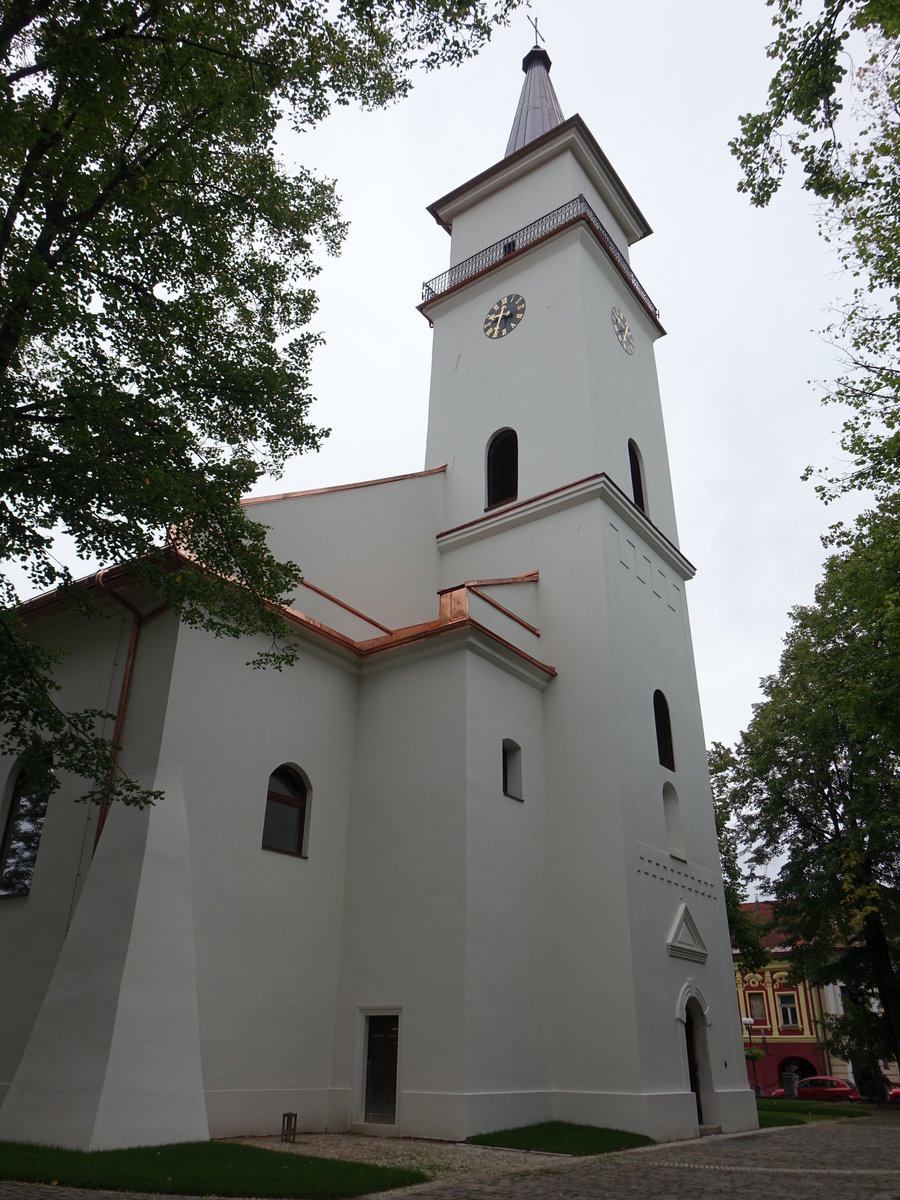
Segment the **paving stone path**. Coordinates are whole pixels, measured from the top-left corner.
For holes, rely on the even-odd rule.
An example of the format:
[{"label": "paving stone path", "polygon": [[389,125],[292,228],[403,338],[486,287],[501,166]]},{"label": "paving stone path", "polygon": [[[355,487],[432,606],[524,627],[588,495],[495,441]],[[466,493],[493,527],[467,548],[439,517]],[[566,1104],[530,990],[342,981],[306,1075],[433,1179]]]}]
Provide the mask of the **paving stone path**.
[{"label": "paving stone path", "polygon": [[[673,1143],[591,1159],[558,1159],[549,1167],[544,1157],[538,1170],[485,1179],[447,1177],[370,1200],[485,1200],[688,1200],[759,1200],[760,1196],[789,1200],[900,1200],[900,1112],[892,1111],[857,1120],[828,1122],[741,1135],[708,1137],[697,1141]],[[0,1200],[114,1200],[117,1194],[38,1185],[0,1182]],[[129,1200],[145,1200],[145,1195],[132,1194]]]}]

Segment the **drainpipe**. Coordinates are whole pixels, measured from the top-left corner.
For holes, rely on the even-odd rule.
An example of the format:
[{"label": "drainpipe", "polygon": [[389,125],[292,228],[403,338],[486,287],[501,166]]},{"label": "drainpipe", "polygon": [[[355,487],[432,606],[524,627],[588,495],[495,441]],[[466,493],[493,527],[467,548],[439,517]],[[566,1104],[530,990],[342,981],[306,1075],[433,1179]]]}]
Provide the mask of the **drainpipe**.
[{"label": "drainpipe", "polygon": [[107,572],[104,568],[95,576],[98,587],[130,614],[132,619],[128,650],[123,674],[112,739],[113,745],[110,768],[107,777],[94,842],[93,852],[95,853],[110,807],[110,801],[119,755],[119,751],[129,696],[135,656],[141,627],[167,607],[164,603],[143,617],[138,608],[125,599],[105,582]]}]

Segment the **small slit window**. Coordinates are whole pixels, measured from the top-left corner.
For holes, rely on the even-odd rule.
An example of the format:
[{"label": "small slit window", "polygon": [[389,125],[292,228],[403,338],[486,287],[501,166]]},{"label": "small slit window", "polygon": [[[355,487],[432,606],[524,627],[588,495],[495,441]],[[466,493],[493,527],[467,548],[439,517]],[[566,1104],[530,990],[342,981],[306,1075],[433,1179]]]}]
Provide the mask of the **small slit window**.
[{"label": "small slit window", "polygon": [[664,694],[659,690],[655,690],[653,697],[653,703],[659,764],[674,772],[675,766],[672,732],[668,704]]},{"label": "small slit window", "polygon": [[494,434],[488,445],[486,469],[487,477],[487,508],[498,506],[516,500],[518,489],[518,439],[514,429],[503,429]]},{"label": "small slit window", "polygon": [[269,776],[262,841],[262,848],[300,857],[306,857],[307,849],[309,805],[310,790],[307,783],[296,769],[283,764]]},{"label": "small slit window", "polygon": [[502,788],[503,794],[518,800],[523,800],[521,749],[517,743],[510,739],[503,739],[502,746]]},{"label": "small slit window", "polygon": [[634,505],[646,514],[647,511],[645,497],[643,466],[640,452],[635,442],[629,438],[628,445],[628,451]]},{"label": "small slit window", "polygon": [[670,855],[682,860],[686,860],[683,826],[679,799],[676,791],[672,784],[668,782],[663,787],[663,803],[667,840],[667,848]]},{"label": "small slit window", "polygon": [[13,788],[0,842],[0,896],[26,896],[30,891],[49,798],[46,789],[30,786],[27,771],[23,769],[18,772]]}]

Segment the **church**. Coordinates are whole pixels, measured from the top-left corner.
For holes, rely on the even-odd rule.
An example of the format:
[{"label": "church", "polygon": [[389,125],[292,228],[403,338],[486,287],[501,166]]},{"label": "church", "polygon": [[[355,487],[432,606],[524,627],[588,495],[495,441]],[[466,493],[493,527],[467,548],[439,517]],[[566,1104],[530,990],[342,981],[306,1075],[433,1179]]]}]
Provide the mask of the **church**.
[{"label": "church", "polygon": [[299,1129],[458,1139],[486,1131],[553,1119],[638,1131],[663,1140],[757,1127],[747,1081],[685,593],[694,568],[679,546],[654,354],[661,317],[629,264],[629,247],[652,230],[582,118],[561,113],[546,51],[535,45],[523,62],[525,77],[505,156],[428,208],[450,239],[449,269],[424,285],[419,309],[434,331],[425,468],[408,475],[246,501],[248,515],[266,524],[274,552],[301,563],[305,577],[287,614],[300,659],[282,673],[247,669],[257,647],[188,628],[118,568],[81,582],[109,617],[89,622],[51,593],[24,606],[34,638],[69,651],[59,670],[61,704],[113,711],[122,768],[165,799],[146,810],[78,806],[73,778],[37,809],[15,761],[0,760],[0,1137],[91,1149],[279,1131],[283,1113],[297,1113]]}]

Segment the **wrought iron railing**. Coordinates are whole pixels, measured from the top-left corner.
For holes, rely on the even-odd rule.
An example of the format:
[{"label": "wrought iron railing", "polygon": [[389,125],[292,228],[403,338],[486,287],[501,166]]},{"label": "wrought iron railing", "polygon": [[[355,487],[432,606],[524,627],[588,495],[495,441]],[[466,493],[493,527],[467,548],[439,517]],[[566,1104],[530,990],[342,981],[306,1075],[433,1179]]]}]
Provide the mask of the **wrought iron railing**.
[{"label": "wrought iron railing", "polygon": [[658,310],[607,230],[583,195],[580,195],[521,229],[512,233],[423,284],[422,289],[423,304],[431,300],[501,261],[515,251],[524,249],[551,233],[582,217],[587,221],[634,290],[649,310],[658,317]]}]

